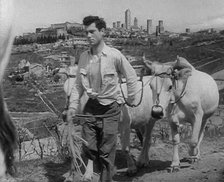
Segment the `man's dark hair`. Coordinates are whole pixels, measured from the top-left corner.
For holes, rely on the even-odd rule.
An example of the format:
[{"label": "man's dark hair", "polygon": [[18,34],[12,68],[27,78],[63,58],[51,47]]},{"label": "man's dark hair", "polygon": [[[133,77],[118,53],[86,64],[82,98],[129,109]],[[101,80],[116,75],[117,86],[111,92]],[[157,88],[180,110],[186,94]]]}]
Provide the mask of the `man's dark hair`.
[{"label": "man's dark hair", "polygon": [[84,26],[88,26],[92,24],[93,23],[95,23],[96,27],[96,29],[97,27],[99,31],[103,28],[107,29],[106,28],[106,24],[103,18],[99,18],[98,16],[88,16],[83,19],[83,24]]}]

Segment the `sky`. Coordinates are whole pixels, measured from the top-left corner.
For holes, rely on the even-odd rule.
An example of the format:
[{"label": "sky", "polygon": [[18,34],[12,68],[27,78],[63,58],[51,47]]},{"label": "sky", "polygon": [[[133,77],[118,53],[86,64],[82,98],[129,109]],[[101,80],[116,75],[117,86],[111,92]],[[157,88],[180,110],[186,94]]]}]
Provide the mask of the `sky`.
[{"label": "sky", "polygon": [[132,25],[135,17],[138,19],[138,25],[146,28],[147,19],[152,19],[153,31],[157,25],[159,20],[163,20],[164,29],[173,32],[184,32],[186,28],[190,28],[191,31],[196,31],[208,28],[215,28],[224,29],[224,0],[15,0],[15,25],[16,29],[15,31],[16,35],[23,35],[21,33],[34,32],[37,27],[43,28],[50,27],[50,25],[56,23],[73,22],[82,23],[83,18],[88,15],[96,15],[105,19],[108,27],[112,27],[112,23],[118,21],[125,22],[125,10],[130,9],[131,14]]}]

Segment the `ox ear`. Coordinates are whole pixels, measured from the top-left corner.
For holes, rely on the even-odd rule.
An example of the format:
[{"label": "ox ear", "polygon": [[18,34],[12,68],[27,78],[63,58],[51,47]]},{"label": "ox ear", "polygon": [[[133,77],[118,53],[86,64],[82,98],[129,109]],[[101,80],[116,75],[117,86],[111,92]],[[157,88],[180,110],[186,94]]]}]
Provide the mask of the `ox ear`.
[{"label": "ox ear", "polygon": [[178,80],[183,79],[183,80],[188,79],[188,77],[192,75],[192,70],[188,68],[183,68],[185,69],[178,70],[176,71],[176,75]]},{"label": "ox ear", "polygon": [[14,1],[12,0],[0,0],[0,82],[1,82],[4,75],[4,70],[6,69],[10,55],[13,41],[14,39],[13,31],[13,26],[14,10],[14,6],[13,8]]},{"label": "ox ear", "polygon": [[176,70],[186,69],[184,68],[192,69],[192,67],[189,62],[185,59],[177,55],[177,59],[174,65],[173,66],[173,70],[178,69]]}]

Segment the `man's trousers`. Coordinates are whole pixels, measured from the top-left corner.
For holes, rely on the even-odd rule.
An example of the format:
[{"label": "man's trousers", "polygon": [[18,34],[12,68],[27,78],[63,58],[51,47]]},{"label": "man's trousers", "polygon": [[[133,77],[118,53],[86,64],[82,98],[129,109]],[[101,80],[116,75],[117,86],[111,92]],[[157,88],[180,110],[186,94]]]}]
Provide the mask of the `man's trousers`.
[{"label": "man's trousers", "polygon": [[[114,174],[114,165],[116,150],[117,137],[118,129],[118,124],[120,117],[120,111],[121,107],[116,101],[111,104],[107,105],[102,105],[95,99],[89,99],[84,109],[84,114],[89,115],[101,115],[103,116],[98,118],[94,117],[87,117],[83,125],[82,136],[88,143],[88,146],[83,145],[83,152],[87,158],[93,160],[96,167],[100,173],[101,182],[111,182]],[[109,116],[111,117],[103,117],[104,116]]]}]

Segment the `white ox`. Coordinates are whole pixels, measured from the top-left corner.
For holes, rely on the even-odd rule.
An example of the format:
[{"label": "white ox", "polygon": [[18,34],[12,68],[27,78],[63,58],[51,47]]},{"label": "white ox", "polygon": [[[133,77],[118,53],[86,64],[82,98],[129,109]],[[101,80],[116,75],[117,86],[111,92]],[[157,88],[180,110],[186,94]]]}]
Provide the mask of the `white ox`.
[{"label": "white ox", "polygon": [[152,116],[157,117],[158,119],[166,117],[170,120],[171,129],[172,133],[173,145],[173,155],[171,167],[171,171],[175,170],[179,170],[180,163],[178,151],[178,145],[180,142],[180,137],[178,131],[181,122],[189,122],[192,126],[192,134],[190,142],[190,148],[189,152],[190,158],[190,162],[196,161],[200,156],[200,149],[199,151],[200,144],[203,138],[205,125],[207,120],[215,111],[218,106],[219,100],[219,95],[217,85],[213,78],[209,75],[203,72],[197,70],[185,59],[181,57],[177,57],[177,60],[174,62],[162,64],[153,62],[146,60],[144,61],[147,67],[151,70],[154,75],[154,78],[150,84],[150,86],[153,92],[153,101],[154,105],[152,109]]},{"label": "white ox", "polygon": [[[143,87],[140,81],[138,84],[139,90],[136,94],[136,105],[141,101],[140,105],[136,107],[129,107],[125,104],[122,108],[121,117],[119,124],[119,131],[121,139],[122,150],[126,152],[127,162],[128,168],[127,172],[130,174],[133,174],[137,172],[137,167],[148,166],[149,162],[149,156],[148,154],[151,141],[151,133],[156,120],[151,118],[152,98],[152,92],[149,86],[152,76],[144,76],[143,79]],[[131,128],[137,130],[143,137],[143,142],[142,140],[143,146],[142,150],[137,160],[137,166],[130,154],[130,132]],[[85,174],[84,175],[83,180],[86,181],[91,179],[93,175],[93,161],[89,160],[88,163]],[[75,78],[69,78],[64,85],[64,89],[68,96],[72,87],[73,86],[69,85],[74,83]],[[85,94],[81,99],[80,103],[80,113],[82,113],[82,110],[88,98]],[[124,92],[126,96],[127,92],[126,84],[122,84],[122,89]],[[142,86],[143,88],[143,95],[141,100],[141,98]]]}]

